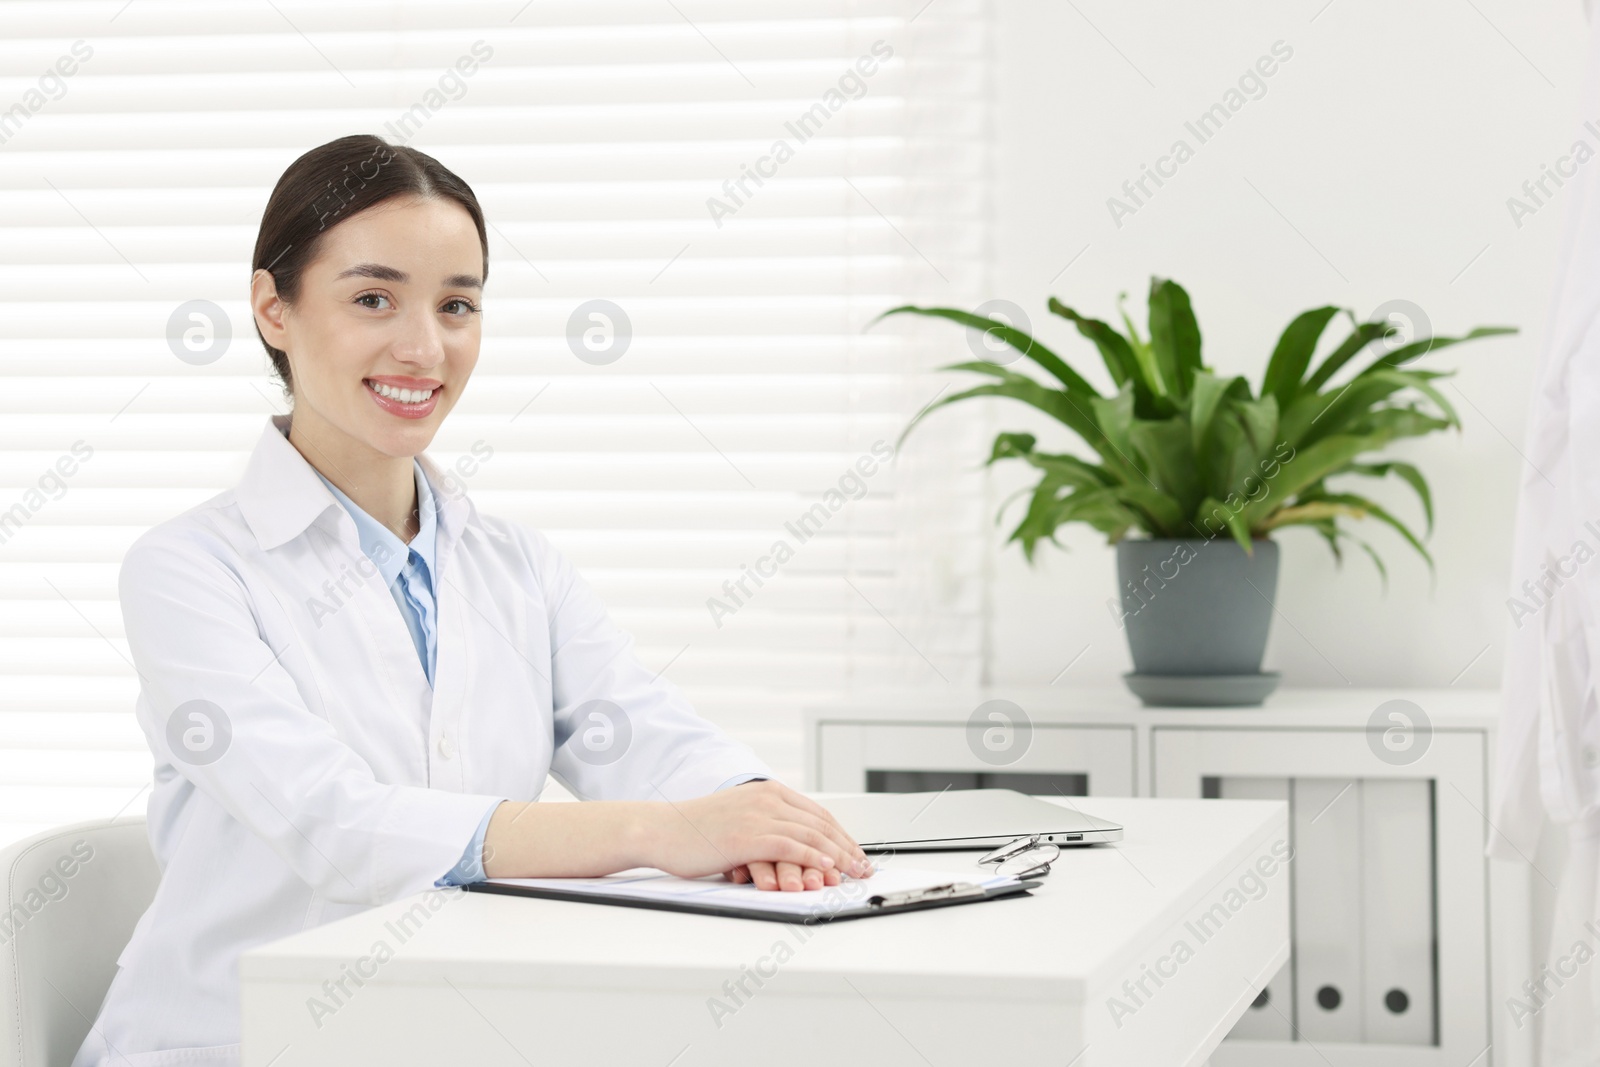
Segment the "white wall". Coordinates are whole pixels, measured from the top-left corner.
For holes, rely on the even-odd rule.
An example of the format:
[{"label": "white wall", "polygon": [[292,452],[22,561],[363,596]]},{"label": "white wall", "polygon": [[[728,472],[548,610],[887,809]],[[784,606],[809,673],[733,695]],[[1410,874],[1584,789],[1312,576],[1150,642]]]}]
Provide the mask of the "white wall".
[{"label": "white wall", "polygon": [[[1303,0],[1215,5],[1078,0],[998,0],[996,294],[1022,304],[1042,337],[1105,389],[1111,384],[1091,346],[1044,309],[1047,295],[1114,323],[1116,292],[1125,290],[1142,331],[1149,274],[1175,277],[1194,297],[1209,365],[1257,383],[1278,334],[1294,313],[1331,302],[1365,316],[1384,301],[1403,297],[1424,308],[1439,335],[1495,323],[1520,326],[1520,336],[1476,342],[1426,357],[1437,368],[1461,368],[1445,389],[1460,411],[1465,432],[1403,443],[1394,452],[1419,464],[1435,492],[1437,584],[1431,591],[1426,564],[1392,532],[1369,519],[1360,530],[1390,564],[1387,597],[1372,563],[1355,550],[1339,571],[1320,537],[1303,529],[1283,532],[1278,609],[1264,665],[1295,685],[1497,686],[1507,620],[1510,541],[1529,385],[1544,329],[1561,213],[1560,194],[1517,227],[1505,201],[1571,146],[1587,30],[1579,0],[1410,0]],[[1017,545],[996,549],[991,678],[995,683],[1115,684],[1132,662],[1104,601],[1114,595],[1114,554],[1090,529],[1074,527],[1029,570]],[[1185,128],[1279,40],[1294,53],[1211,141],[1201,145]],[[1105,202],[1182,136],[1195,155],[1119,228]],[[1421,510],[1403,485],[1372,486],[1371,494],[1420,524]],[[1001,428],[1038,428],[1020,405],[996,404]],[[996,478],[996,499],[1030,480],[1017,470]],[[1044,441],[1065,447],[1070,438],[1058,425]]]}]

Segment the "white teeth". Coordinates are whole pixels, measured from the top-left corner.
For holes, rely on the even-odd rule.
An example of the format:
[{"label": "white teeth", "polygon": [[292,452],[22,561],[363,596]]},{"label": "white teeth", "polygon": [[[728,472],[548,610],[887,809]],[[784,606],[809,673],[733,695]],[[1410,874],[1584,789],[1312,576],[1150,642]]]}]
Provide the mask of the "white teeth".
[{"label": "white teeth", "polygon": [[385,384],[369,380],[366,384],[376,392],[383,396],[408,404],[420,403],[428,399],[432,394],[434,390],[411,390],[394,388]]}]

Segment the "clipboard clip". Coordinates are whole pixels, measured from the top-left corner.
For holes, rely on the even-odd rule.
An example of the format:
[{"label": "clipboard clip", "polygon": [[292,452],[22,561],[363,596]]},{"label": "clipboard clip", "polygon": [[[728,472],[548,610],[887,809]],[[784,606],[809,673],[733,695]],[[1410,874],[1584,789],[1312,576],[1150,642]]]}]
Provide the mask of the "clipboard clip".
[{"label": "clipboard clip", "polygon": [[986,896],[983,886],[965,882],[956,882],[923,889],[878,895],[868,898],[869,905],[875,909],[888,908],[938,899],[954,899]]}]

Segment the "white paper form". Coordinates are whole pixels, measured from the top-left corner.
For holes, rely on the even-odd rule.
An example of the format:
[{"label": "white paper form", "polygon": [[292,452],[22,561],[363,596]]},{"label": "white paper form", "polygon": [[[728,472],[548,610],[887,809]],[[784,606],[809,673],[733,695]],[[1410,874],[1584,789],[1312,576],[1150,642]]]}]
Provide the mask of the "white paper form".
[{"label": "white paper form", "polygon": [[690,903],[761,910],[804,917],[856,910],[874,896],[922,890],[962,882],[987,889],[1018,884],[1017,877],[994,875],[976,866],[970,873],[907,868],[880,869],[867,879],[844,878],[838,886],[796,891],[762,890],[748,884],[733,884],[719,874],[696,879],[678,878],[652,868],[637,868],[602,877],[577,878],[490,879],[491,884],[546,889],[587,894],[600,898],[620,898]]}]

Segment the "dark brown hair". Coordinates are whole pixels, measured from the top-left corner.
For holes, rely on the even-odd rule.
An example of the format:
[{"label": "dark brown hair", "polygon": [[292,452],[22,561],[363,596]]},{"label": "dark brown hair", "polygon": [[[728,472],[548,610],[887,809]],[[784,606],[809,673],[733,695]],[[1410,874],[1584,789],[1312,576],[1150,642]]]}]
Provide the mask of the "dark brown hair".
[{"label": "dark brown hair", "polygon": [[[309,150],[294,161],[277,181],[264,211],[252,259],[252,271],[265,268],[273,277],[280,300],[292,305],[298,297],[302,272],[317,256],[321,236],[336,224],[380,203],[401,196],[452,199],[464,207],[475,224],[483,251],[483,281],[488,279],[488,250],[483,213],[476,197],[467,183],[431,156],[408,146],[395,146],[372,134],[344,136]],[[286,353],[267,344],[257,325],[256,330],[288,397],[293,395],[293,383]]]}]

